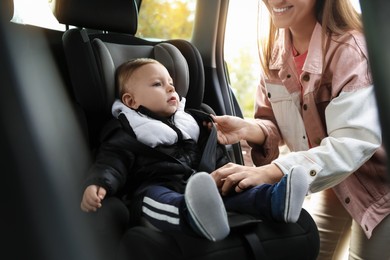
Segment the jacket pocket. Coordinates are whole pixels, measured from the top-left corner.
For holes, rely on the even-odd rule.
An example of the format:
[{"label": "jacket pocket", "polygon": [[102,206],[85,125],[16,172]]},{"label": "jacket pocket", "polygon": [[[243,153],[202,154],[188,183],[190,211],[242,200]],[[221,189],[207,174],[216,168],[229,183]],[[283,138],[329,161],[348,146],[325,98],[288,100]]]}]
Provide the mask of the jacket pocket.
[{"label": "jacket pocket", "polygon": [[274,114],[276,120],[280,131],[284,141],[287,145],[291,151],[297,151],[306,150],[309,148],[305,129],[303,121],[301,114],[300,103],[300,92],[289,93],[283,84],[271,83],[267,82],[266,85],[267,95],[272,107]]}]

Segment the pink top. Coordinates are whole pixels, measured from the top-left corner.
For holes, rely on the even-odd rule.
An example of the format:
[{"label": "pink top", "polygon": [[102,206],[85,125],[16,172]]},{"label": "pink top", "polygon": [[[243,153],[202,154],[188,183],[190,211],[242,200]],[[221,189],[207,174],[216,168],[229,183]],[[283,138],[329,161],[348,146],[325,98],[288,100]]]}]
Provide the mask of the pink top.
[{"label": "pink top", "polygon": [[[361,226],[369,239],[376,225],[390,213],[390,185],[387,174],[386,161],[387,157],[383,147],[372,78],[370,74],[364,35],[354,30],[339,36],[325,37],[328,42],[328,49],[324,57],[321,25],[317,24],[313,32],[306,59],[302,67],[302,73],[298,73],[292,52],[290,34],[282,31],[275,45],[270,66],[270,77],[262,77],[257,91],[255,117],[267,136],[264,145],[252,144],[252,159],[256,165],[263,165],[272,162],[278,165],[285,174],[298,163],[307,169],[307,177],[311,183],[310,188],[311,193],[329,188],[333,188],[339,199],[350,214]],[[285,143],[292,152],[279,158],[279,145]]]}]

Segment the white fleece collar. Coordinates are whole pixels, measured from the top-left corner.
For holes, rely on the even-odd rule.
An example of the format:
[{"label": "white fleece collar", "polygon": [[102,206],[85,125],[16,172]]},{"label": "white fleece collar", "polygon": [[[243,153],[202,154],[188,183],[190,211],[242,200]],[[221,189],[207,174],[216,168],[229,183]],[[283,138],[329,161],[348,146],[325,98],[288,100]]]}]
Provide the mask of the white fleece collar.
[{"label": "white fleece collar", "polygon": [[[112,113],[114,117],[118,118],[119,114],[124,114],[133,130],[138,140],[147,145],[153,147],[160,145],[172,145],[178,141],[177,133],[170,127],[164,123],[160,121],[147,116],[124,105],[120,100],[116,100],[113,104],[112,109]],[[185,103],[185,98],[182,98],[179,104],[179,106],[176,112],[172,118],[174,124],[182,133],[184,140],[191,139],[197,142],[200,131],[198,124],[192,116],[184,111]]]}]

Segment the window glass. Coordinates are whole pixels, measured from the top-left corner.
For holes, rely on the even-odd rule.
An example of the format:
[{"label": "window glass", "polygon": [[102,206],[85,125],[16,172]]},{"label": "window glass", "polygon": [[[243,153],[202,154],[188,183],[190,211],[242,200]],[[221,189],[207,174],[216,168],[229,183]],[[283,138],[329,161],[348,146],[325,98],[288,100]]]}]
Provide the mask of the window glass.
[{"label": "window glass", "polygon": [[65,29],[65,25],[60,24],[53,14],[52,9],[54,5],[55,0],[14,0],[14,15],[11,21],[16,23],[33,25],[41,27],[64,31]]},{"label": "window glass", "polygon": [[359,0],[350,0],[355,8],[359,13],[361,13],[361,9]]},{"label": "window glass", "polygon": [[224,57],[228,68],[231,87],[243,112],[244,117],[249,117],[253,118],[254,94],[259,81],[260,70],[260,66],[257,43],[258,36],[257,33],[257,23],[258,1],[245,1],[245,5],[241,0],[230,0],[227,21],[225,36]]},{"label": "window glass", "polygon": [[196,0],[143,0],[139,10],[138,29],[136,35],[143,38],[164,39],[170,39],[179,38],[189,40],[191,39],[194,21],[194,17],[196,5]]}]

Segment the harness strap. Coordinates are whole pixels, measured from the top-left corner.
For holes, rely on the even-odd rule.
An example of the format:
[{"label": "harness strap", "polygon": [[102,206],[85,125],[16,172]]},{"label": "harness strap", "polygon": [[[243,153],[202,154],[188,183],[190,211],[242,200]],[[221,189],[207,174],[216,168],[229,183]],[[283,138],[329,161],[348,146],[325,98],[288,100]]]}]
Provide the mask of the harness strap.
[{"label": "harness strap", "polygon": [[244,234],[246,241],[247,241],[255,260],[263,260],[268,259],[264,251],[264,248],[260,240],[256,234],[252,232],[248,233],[246,233]]}]

